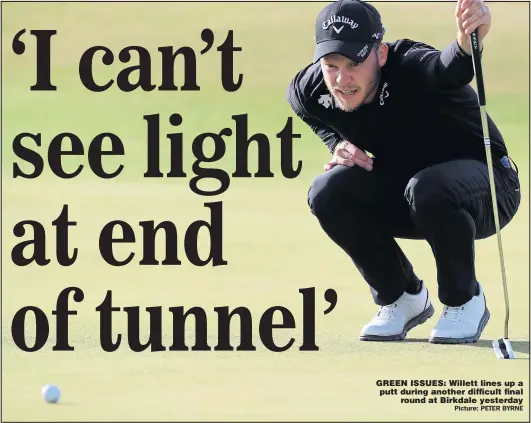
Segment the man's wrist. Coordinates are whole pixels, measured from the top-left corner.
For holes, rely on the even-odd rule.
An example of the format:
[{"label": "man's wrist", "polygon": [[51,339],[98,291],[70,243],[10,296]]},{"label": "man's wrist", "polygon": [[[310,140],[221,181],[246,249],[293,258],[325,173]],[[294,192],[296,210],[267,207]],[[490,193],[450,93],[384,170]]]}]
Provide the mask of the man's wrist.
[{"label": "man's wrist", "polygon": [[457,36],[457,43],[459,48],[462,53],[471,56],[472,54],[470,46],[470,43],[467,37],[462,35],[460,32]]},{"label": "man's wrist", "polygon": [[[471,46],[470,45],[470,36],[465,35],[467,34],[458,33],[457,38],[457,43],[459,48],[462,53],[468,56],[472,56]],[[483,49],[483,44],[480,40],[479,47],[480,53],[482,53]]]}]

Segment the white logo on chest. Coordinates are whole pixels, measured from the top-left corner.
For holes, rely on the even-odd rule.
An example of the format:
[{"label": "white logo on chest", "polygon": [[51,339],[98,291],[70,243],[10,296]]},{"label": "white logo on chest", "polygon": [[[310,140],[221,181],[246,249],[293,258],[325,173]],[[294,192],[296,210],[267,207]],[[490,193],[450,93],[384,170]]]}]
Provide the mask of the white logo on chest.
[{"label": "white logo on chest", "polygon": [[334,107],[334,103],[332,98],[330,94],[324,94],[319,97],[318,102],[320,104],[326,108]]}]

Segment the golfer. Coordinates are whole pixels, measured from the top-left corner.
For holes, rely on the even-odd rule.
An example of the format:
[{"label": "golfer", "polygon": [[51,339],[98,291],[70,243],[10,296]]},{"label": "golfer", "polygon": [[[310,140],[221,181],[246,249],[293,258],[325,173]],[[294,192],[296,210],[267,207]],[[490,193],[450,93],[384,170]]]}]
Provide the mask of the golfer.
[{"label": "golfer", "polygon": [[[378,309],[374,318],[361,329],[360,340],[391,341],[404,339],[408,331],[430,318],[435,311],[425,282],[415,272],[411,263],[397,243],[395,238],[427,240],[433,253],[437,270],[438,299],[444,307],[432,329],[429,341],[433,343],[454,343],[477,342],[490,317],[484,292],[476,277],[474,252],[475,240],[486,238],[496,233],[478,98],[470,83],[475,79],[469,35],[477,28],[481,53],[491,24],[490,10],[482,0],[458,0],[455,8],[456,34],[444,50],[440,51],[422,42],[405,39],[389,42],[383,40],[385,30],[379,12],[370,4],[357,0],[340,0],[325,7],[317,17],[315,31],[316,45],[313,62],[299,71],[288,86],[287,99],[295,114],[312,129],[328,148],[332,156],[322,173],[314,179],[308,193],[308,204],[323,230],[350,258],[369,286]],[[521,198],[517,167],[510,158],[500,131],[489,116],[488,125],[490,136],[501,228],[507,225],[518,210]]]}]

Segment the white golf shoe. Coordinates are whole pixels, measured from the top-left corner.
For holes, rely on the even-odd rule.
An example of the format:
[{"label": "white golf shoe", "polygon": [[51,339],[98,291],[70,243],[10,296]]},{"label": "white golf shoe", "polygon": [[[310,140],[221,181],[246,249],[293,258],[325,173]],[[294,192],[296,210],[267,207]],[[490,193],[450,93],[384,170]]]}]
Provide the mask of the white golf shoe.
[{"label": "white golf shoe", "polygon": [[434,309],[430,300],[428,291],[423,281],[421,291],[417,294],[412,295],[405,292],[399,299],[392,304],[380,307],[377,313],[371,321],[362,328],[360,336],[360,340],[365,341],[396,341],[405,339],[408,331],[418,325],[422,324],[434,314]]},{"label": "white golf shoe", "polygon": [[490,317],[483,290],[480,284],[479,289],[479,295],[475,295],[471,300],[459,307],[451,307],[445,306],[438,322],[431,332],[429,343],[436,343],[452,344],[461,343],[469,343],[476,342],[479,338]]}]

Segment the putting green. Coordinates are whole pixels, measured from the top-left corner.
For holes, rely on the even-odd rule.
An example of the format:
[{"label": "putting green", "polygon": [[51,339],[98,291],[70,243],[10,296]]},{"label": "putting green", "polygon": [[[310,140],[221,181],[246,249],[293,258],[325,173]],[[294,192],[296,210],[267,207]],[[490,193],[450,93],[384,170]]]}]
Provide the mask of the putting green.
[{"label": "putting green", "polygon": [[[323,233],[306,206],[307,187],[329,157],[327,150],[297,118],[293,128],[303,136],[294,142],[294,159],[303,161],[302,173],[295,179],[282,178],[277,134],[292,114],[285,100],[286,87],[293,74],[312,57],[314,17],[324,3],[194,3],[47,3],[3,3],[2,218],[2,418],[8,421],[190,420],[529,421],[529,85],[528,4],[492,3],[493,27],[485,43],[484,66],[488,110],[504,133],[512,158],[518,163],[522,184],[522,204],[517,216],[502,233],[511,305],[510,336],[517,360],[497,361],[490,341],[503,336],[504,306],[496,237],[477,243],[477,276],[484,286],[492,316],[479,343],[462,346],[429,345],[426,341],[442,307],[437,299],[436,271],[429,246],[424,242],[399,241],[420,276],[428,282],[437,314],[400,343],[359,343],[359,330],[376,312],[366,285],[349,260]],[[163,345],[171,346],[173,329],[169,306],[202,307],[208,316],[208,345],[215,347],[218,333],[215,306],[246,307],[253,313],[252,338],[256,351],[196,351],[132,352],[127,345],[127,315],[122,311],[113,314],[113,334],[122,334],[122,346],[115,352],[103,352],[99,343],[99,315],[95,309],[111,289],[114,307],[140,306],[141,341],[148,339],[149,323],[146,307],[162,306]],[[79,83],[78,58],[90,46],[105,45],[117,55],[124,46],[141,45],[151,52],[153,84],[161,84],[158,46],[191,46],[198,52],[204,45],[199,36],[205,27],[215,32],[214,48],[198,59],[199,92],[120,92],[114,87],[103,93],[90,93]],[[220,196],[202,197],[191,192],[188,181],[194,176],[191,143],[196,135],[234,126],[231,115],[248,114],[250,132],[262,132],[270,138],[273,178],[232,178],[230,188]],[[122,162],[126,167],[117,179],[103,181],[91,174],[86,158],[69,157],[64,168],[71,171],[80,163],[86,165],[79,178],[61,181],[48,170],[36,180],[12,179],[12,140],[22,131],[42,133],[44,150],[59,132],[74,132],[87,145],[100,131],[117,133],[125,145],[126,156],[104,159],[107,171]],[[450,3],[377,3],[387,29],[386,39],[409,37],[443,48],[455,37],[454,4]],[[451,388],[414,386],[380,387],[378,380],[462,380],[516,382],[523,395],[470,395],[466,386],[463,396],[477,399],[477,404],[402,404],[403,395],[380,395],[380,390]],[[211,219],[205,203],[223,201],[223,257],[229,265],[196,267],[187,258],[184,247],[184,232],[193,221]],[[169,145],[165,133],[183,132],[186,178],[146,179],[146,127],[143,115],[160,113],[162,172],[169,171]],[[140,266],[143,237],[138,222],[171,220],[178,229],[178,251],[182,266]],[[52,52],[52,81],[59,89],[53,92],[30,92],[34,80],[35,40],[25,34],[26,54],[17,57],[10,48],[14,36],[20,29],[57,29]],[[19,240],[12,233],[17,222],[28,219],[41,221],[47,229],[46,248],[51,265],[18,267],[11,262],[11,250]],[[40,307],[50,320],[50,338],[39,352],[23,353],[11,338],[11,323],[16,312],[28,304]],[[136,254],[129,266],[113,267],[104,262],[98,249],[98,235],[104,225],[117,218],[132,224],[137,243],[117,245],[114,252],[122,260],[132,251]],[[69,340],[75,351],[54,351],[56,323],[52,315],[59,292],[70,285],[81,288],[86,296],[81,303],[69,303],[79,313],[69,318]],[[281,353],[268,351],[258,333],[260,317],[271,306],[284,306],[293,313],[296,328],[274,329],[276,345],[284,345],[293,337],[292,349]],[[74,266],[62,267],[55,262],[55,235],[51,224],[66,203],[77,226],[70,229],[70,248],[77,247],[80,254]],[[230,29],[234,31],[235,44],[244,50],[235,53],[234,70],[244,75],[242,89],[232,94],[221,89],[218,47]],[[320,351],[300,351],[304,330],[301,288],[316,288],[315,341]],[[481,407],[480,398],[512,398],[523,399],[523,411],[457,411],[456,405]],[[51,382],[63,389],[58,405],[46,405],[40,396],[41,386]],[[235,152],[232,137],[223,160],[203,166],[234,172]],[[96,66],[99,83],[114,77],[127,66],[117,61],[111,66]],[[331,287],[339,296],[335,309],[325,316],[324,292]],[[206,258],[209,246],[206,232],[200,232],[199,253]],[[177,129],[168,123],[170,113],[181,113],[184,122]],[[240,344],[238,319],[231,329],[232,346]],[[194,344],[193,321],[187,324],[187,345]],[[30,346],[35,332],[29,317],[26,334]],[[159,237],[157,259],[163,260],[164,239]],[[182,70],[177,66],[176,83],[182,85]],[[257,171],[256,158],[250,158],[250,172]]]}]

